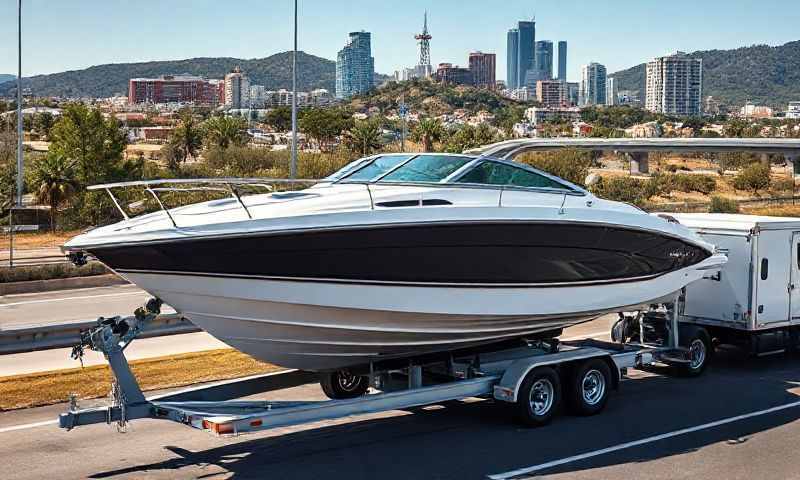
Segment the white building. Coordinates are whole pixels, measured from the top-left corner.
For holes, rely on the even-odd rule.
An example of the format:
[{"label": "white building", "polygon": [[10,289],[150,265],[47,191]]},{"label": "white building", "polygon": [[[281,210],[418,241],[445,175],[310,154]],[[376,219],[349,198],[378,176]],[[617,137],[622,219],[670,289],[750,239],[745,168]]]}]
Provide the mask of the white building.
[{"label": "white building", "polygon": [[581,83],[580,88],[580,99],[579,103],[581,106],[602,105],[606,105],[607,75],[606,66],[593,62],[582,67]]},{"label": "white building", "polygon": [[534,107],[526,109],[525,113],[525,117],[530,124],[534,127],[538,126],[542,122],[566,121],[571,123],[581,119],[581,109],[577,107],[565,108],[545,108]]},{"label": "white building", "polygon": [[606,83],[606,106],[613,106],[618,104],[618,93],[615,78],[609,76]]},{"label": "white building", "polygon": [[740,116],[747,118],[769,118],[773,116],[773,109],[765,106],[761,106],[748,102],[740,111]]},{"label": "white building", "polygon": [[264,85],[250,85],[250,92],[249,96],[251,108],[263,108],[266,102],[267,98],[267,91]]},{"label": "white building", "polygon": [[672,56],[659,57],[648,63],[646,69],[646,95],[645,108],[653,112],[673,115],[690,116],[699,115],[701,111],[702,99],[702,59],[693,58],[682,52],[678,52]]},{"label": "white building", "polygon": [[800,102],[789,102],[788,109],[786,114],[786,118],[793,119],[800,119]]},{"label": "white building", "polygon": [[248,78],[237,65],[233,71],[225,76],[225,106],[234,109],[240,109],[249,108],[250,104],[250,83]]}]

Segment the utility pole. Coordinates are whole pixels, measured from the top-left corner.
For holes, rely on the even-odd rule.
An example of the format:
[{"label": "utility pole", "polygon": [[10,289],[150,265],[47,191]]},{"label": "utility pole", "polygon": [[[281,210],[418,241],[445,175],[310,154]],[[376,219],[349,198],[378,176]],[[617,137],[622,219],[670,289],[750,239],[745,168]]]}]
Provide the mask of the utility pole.
[{"label": "utility pole", "polygon": [[16,202],[12,202],[9,211],[9,269],[14,266],[14,260],[13,256],[14,246],[14,221],[13,217],[14,209],[22,206],[23,184],[23,128],[22,105],[22,22],[21,18],[22,6],[22,0],[18,0],[18,64],[17,87],[17,160]]},{"label": "utility pole", "polygon": [[294,0],[294,44],[292,60],[292,140],[291,151],[290,178],[295,179],[297,171],[297,46],[298,6],[298,0]]}]

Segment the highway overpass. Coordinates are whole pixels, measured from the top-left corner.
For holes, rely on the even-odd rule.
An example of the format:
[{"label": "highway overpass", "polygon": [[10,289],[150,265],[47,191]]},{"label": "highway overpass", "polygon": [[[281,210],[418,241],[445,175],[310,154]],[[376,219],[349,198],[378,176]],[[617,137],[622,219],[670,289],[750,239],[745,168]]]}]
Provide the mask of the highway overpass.
[{"label": "highway overpass", "polygon": [[648,155],[651,152],[700,153],[744,152],[765,155],[782,155],[797,168],[795,162],[800,156],[800,139],[766,138],[526,138],[506,141],[471,150],[468,153],[511,159],[523,153],[570,149],[593,151],[626,153],[631,157],[632,171],[640,173],[649,173]]}]

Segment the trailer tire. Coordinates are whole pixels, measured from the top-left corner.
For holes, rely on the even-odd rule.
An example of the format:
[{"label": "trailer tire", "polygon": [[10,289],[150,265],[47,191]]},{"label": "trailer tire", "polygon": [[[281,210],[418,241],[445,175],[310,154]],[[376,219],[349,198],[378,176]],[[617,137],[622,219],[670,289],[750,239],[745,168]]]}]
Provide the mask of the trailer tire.
[{"label": "trailer tire", "polygon": [[567,392],[567,401],[572,413],[582,416],[591,416],[599,413],[605,408],[612,385],[611,370],[605,360],[596,358],[584,361],[575,365],[569,378],[570,379]]},{"label": "trailer tire", "polygon": [[561,385],[559,377],[555,370],[549,367],[539,367],[529,372],[521,384],[517,397],[516,408],[517,418],[519,422],[528,427],[538,427],[548,424],[557,412],[560,406],[561,398]]},{"label": "trailer tire", "polygon": [[338,370],[340,371],[328,372],[323,375],[320,384],[323,391],[328,398],[336,400],[356,398],[365,395],[369,387],[369,377],[353,375],[348,370]]},{"label": "trailer tire", "polygon": [[689,349],[690,361],[688,364],[681,365],[677,368],[679,374],[686,377],[696,377],[702,374],[706,368],[711,356],[713,349],[711,338],[706,329],[698,326],[682,326],[683,330],[680,333],[680,345]]}]

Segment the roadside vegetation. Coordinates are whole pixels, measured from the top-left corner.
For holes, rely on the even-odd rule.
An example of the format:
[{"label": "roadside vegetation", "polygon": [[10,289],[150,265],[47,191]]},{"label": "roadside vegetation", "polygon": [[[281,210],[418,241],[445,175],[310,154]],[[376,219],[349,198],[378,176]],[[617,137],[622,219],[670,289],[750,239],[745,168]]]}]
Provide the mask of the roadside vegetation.
[{"label": "roadside vegetation", "polygon": [[11,268],[0,268],[0,283],[20,282],[84,277],[102,275],[112,273],[106,267],[99,263],[95,262],[91,262],[81,267],[77,267],[65,261],[61,263],[56,263],[44,265],[30,266],[24,265]]}]

